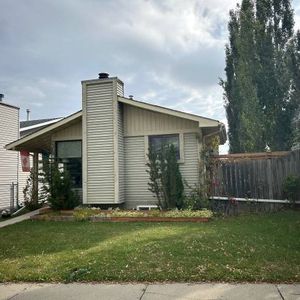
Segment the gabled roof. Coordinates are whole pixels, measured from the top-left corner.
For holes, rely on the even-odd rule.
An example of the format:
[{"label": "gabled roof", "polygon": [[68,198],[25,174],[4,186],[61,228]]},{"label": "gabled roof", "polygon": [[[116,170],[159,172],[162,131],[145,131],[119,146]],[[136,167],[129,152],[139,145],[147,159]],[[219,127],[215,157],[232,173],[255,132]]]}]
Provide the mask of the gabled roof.
[{"label": "gabled roof", "polygon": [[[20,139],[13,142],[5,146],[6,150],[21,150],[19,146],[22,145],[26,145],[26,143],[33,139],[38,138],[44,135],[46,135],[64,128],[65,127],[69,126],[74,122],[75,122],[80,118],[82,117],[82,112],[81,110],[68,116],[60,120],[45,127],[43,127],[36,131],[22,137]],[[44,145],[41,143],[39,150],[42,150],[48,146],[46,140]]]},{"label": "gabled roof", "polygon": [[50,122],[54,122],[59,119],[63,119],[61,118],[49,118],[47,119],[42,119],[32,120],[20,121],[20,128],[29,127],[33,126],[38,125],[42,126],[46,124],[42,124],[45,123],[50,124]]},{"label": "gabled roof", "polygon": [[[207,129],[207,134],[211,135],[215,134],[216,136],[218,133],[221,139],[221,143],[225,143],[226,139],[226,133],[224,124],[216,120],[172,109],[148,103],[134,100],[123,97],[118,97],[118,101],[125,104],[164,114],[172,115],[173,116],[190,120],[195,121],[199,123],[199,128]],[[12,150],[20,150],[20,145],[24,145],[30,140],[41,136],[61,129],[61,127],[69,126],[71,122],[78,119],[82,117],[82,110],[79,111],[45,127],[44,127],[23,137],[18,140],[6,145],[5,149]]]},{"label": "gabled roof", "polygon": [[172,109],[157,105],[152,104],[145,102],[135,100],[119,96],[118,101],[126,104],[145,109],[161,113],[170,115],[181,118],[188,119],[194,121],[199,122],[199,127],[215,127],[222,124],[222,123],[217,120],[208,118],[201,116],[177,110]]}]

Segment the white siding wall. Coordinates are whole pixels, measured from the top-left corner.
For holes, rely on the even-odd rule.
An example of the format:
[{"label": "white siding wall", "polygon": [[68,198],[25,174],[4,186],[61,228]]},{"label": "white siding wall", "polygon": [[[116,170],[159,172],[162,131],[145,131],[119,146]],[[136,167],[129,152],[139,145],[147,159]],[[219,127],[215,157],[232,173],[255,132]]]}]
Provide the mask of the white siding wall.
[{"label": "white siding wall", "polygon": [[113,81],[107,81],[100,84],[86,84],[86,94],[83,100],[83,121],[86,127],[86,135],[83,144],[86,160],[83,165],[83,168],[86,168],[86,178],[83,172],[84,188],[86,183],[86,193],[83,200],[86,203],[113,203],[115,199],[114,152],[114,134],[113,111]]},{"label": "white siding wall", "polygon": [[10,202],[10,193],[9,186],[12,182],[17,183],[18,163],[18,153],[14,151],[9,151],[4,149],[4,146],[9,143],[18,139],[19,135],[19,112],[17,108],[10,107],[0,103],[0,208],[9,206]]},{"label": "white siding wall", "polygon": [[138,137],[126,137],[124,141],[125,141],[125,196],[126,200],[125,204],[127,208],[134,208],[138,205],[147,204],[157,204],[156,200],[148,189],[148,180],[149,176],[146,171],[145,150],[145,140],[143,135]]},{"label": "white siding wall", "polygon": [[[125,137],[125,188],[126,208],[134,208],[138,205],[145,204],[157,204],[156,200],[148,189],[149,174],[146,172],[145,149],[145,136],[141,136],[137,137]],[[198,182],[198,160],[199,154],[198,142],[196,133],[184,133],[184,163],[179,165],[183,178],[191,185]]]}]

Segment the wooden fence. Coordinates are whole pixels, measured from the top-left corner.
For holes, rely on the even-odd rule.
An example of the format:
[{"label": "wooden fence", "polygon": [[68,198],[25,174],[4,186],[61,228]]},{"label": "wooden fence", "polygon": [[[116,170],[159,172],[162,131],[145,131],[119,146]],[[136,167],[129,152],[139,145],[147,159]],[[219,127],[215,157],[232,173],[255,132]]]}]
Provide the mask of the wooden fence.
[{"label": "wooden fence", "polygon": [[259,153],[247,154],[236,154],[215,156],[215,169],[212,187],[212,194],[215,196],[263,199],[283,199],[282,185],[286,177],[292,174],[300,176],[300,150],[288,152]]}]

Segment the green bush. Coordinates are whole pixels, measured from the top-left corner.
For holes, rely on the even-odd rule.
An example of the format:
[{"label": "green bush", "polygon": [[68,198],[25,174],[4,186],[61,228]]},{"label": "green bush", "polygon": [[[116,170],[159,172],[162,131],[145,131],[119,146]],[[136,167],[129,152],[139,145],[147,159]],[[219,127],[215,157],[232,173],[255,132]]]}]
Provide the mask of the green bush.
[{"label": "green bush", "polygon": [[176,151],[174,145],[163,145],[160,151],[156,152],[150,148],[149,149],[148,157],[149,161],[147,164],[149,176],[149,189],[154,195],[157,198],[159,206],[164,209],[172,208],[176,208],[180,209],[183,207],[184,191],[184,187],[182,178],[177,160]]},{"label": "green bush", "polygon": [[209,200],[207,196],[207,193],[204,186],[199,184],[195,184],[194,186],[191,186],[186,183],[187,186],[189,190],[186,194],[184,198],[183,204],[183,208],[189,210],[199,210],[205,208],[209,208]]},{"label": "green bush", "polygon": [[72,209],[79,204],[79,198],[77,194],[73,191],[72,186],[72,182],[68,172],[60,169],[59,168],[56,162],[52,162],[45,166],[44,171],[44,184],[43,188],[44,192],[47,196],[47,201],[50,205],[53,210],[57,210]]},{"label": "green bush", "polygon": [[27,209],[31,211],[41,208],[45,200],[45,196],[40,189],[39,191],[38,189],[38,199],[34,199],[33,184],[34,178],[33,169],[31,169],[30,173],[28,179],[27,177],[26,185],[23,190],[24,200],[24,204]]},{"label": "green bush", "polygon": [[286,178],[283,184],[283,194],[285,198],[286,198],[293,203],[298,200],[300,199],[300,178],[299,176],[291,175],[287,177]]}]

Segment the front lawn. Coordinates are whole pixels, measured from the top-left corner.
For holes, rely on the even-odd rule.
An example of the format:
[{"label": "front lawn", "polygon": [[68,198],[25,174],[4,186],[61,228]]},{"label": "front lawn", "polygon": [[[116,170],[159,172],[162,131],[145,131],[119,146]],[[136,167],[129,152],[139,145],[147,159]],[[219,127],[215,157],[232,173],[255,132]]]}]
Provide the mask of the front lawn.
[{"label": "front lawn", "polygon": [[72,222],[27,221],[0,229],[0,281],[156,281],[232,281],[300,282],[300,212],[282,212],[263,216],[247,216],[214,221],[207,223],[106,223]]}]

